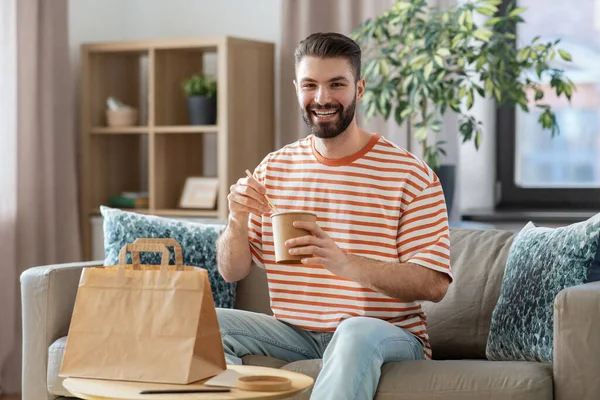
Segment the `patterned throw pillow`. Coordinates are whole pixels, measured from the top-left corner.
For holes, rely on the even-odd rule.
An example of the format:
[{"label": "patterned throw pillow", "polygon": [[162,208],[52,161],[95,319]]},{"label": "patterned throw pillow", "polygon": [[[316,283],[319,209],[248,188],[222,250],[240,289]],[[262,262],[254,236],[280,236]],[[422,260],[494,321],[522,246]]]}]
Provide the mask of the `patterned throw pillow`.
[{"label": "patterned throw pillow", "polygon": [[493,313],[486,351],[489,360],[514,360],[552,362],[553,356],[553,311],[554,301],[558,293],[565,288],[600,280],[600,213],[585,221],[567,226],[553,229],[537,227],[530,223],[515,237],[509,253],[499,299]]},{"label": "patterned throw pillow", "polygon": [[[207,269],[216,307],[227,308],[234,308],[236,283],[227,283],[218,272],[216,260],[216,240],[220,232],[224,229],[224,225],[210,225],[140,214],[107,207],[100,206],[103,221],[105,256],[104,265],[118,265],[119,252],[125,244],[134,242],[137,238],[173,238],[181,245],[182,249],[184,265],[200,267]],[[140,260],[141,264],[160,264],[160,255],[155,253],[140,253]],[[170,263],[174,265],[174,256],[170,247],[171,253]],[[128,264],[132,261],[129,253]]]}]

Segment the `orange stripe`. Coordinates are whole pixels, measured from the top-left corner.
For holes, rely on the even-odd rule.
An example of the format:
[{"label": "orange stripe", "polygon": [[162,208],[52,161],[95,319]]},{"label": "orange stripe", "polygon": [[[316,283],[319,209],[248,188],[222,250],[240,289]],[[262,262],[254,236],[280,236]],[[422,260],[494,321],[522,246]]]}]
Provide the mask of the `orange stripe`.
[{"label": "orange stripe", "polygon": [[262,221],[255,217],[251,215],[250,220],[249,218],[250,223],[257,227],[259,229],[261,229],[262,225]]},{"label": "orange stripe", "polygon": [[[332,239],[337,243],[347,243],[357,245],[366,245],[379,247],[393,250],[397,250],[397,246],[394,242],[393,244],[379,242],[362,240],[353,239],[337,238]],[[274,246],[274,242],[265,240],[263,243],[264,246]],[[383,253],[386,254],[388,253]]]},{"label": "orange stripe", "polygon": [[262,257],[258,251],[258,250],[255,249],[253,245],[250,245],[249,247],[252,254],[259,260],[261,264],[264,264],[263,258]]},{"label": "orange stripe", "polygon": [[444,215],[443,217],[438,219],[431,223],[419,225],[413,227],[405,230],[400,229],[400,237],[405,236],[410,234],[414,232],[420,231],[426,229],[433,228],[439,225],[444,224],[444,226],[447,226],[447,219]]},{"label": "orange stripe", "polygon": [[[272,164],[277,164],[302,165],[321,165],[316,159],[302,160],[286,159],[276,158],[272,160]],[[304,155],[308,155],[306,154],[301,154]]]},{"label": "orange stripe", "polygon": [[441,244],[440,240],[443,238],[447,238],[447,235],[443,235],[439,237],[438,236],[437,241],[430,241],[425,243],[411,248],[405,249],[402,252],[402,254],[406,254],[417,253],[422,250],[428,247],[433,247]]},{"label": "orange stripe", "polygon": [[310,310],[310,311],[292,308],[287,307],[273,306],[272,309],[273,311],[278,310],[286,311],[291,312],[309,312],[312,314],[322,315],[326,315],[334,313],[342,313],[347,314],[353,316],[362,316],[362,314],[351,312],[346,311],[342,312],[334,311],[328,311],[330,310],[324,311]]},{"label": "orange stripe", "polygon": [[[348,181],[341,181],[325,179],[313,178],[303,178],[281,177],[273,176],[269,178],[274,181],[289,182],[308,183],[329,184],[333,184],[342,186],[355,187],[370,188],[385,191],[394,192],[398,192],[398,187],[394,185],[395,186],[383,186],[379,185]],[[408,179],[406,178],[395,181],[395,183],[407,183]],[[412,193],[405,189],[404,191],[413,195]],[[309,189],[305,188],[303,190],[307,191]]]},{"label": "orange stripe", "polygon": [[[310,287],[329,289],[337,289],[342,290],[359,292],[366,293],[375,293],[377,292],[369,288],[359,287],[361,288],[343,286],[339,285],[321,284],[312,282],[308,282],[290,281],[274,279],[269,279],[269,283],[285,284],[297,286]],[[296,276],[298,274],[293,274]]]},{"label": "orange stripe", "polygon": [[449,254],[447,253],[442,253],[438,251],[429,249],[430,250],[425,250],[419,253],[422,254],[430,254],[444,258],[449,260]]},{"label": "orange stripe", "polygon": [[[404,218],[407,216],[412,214],[423,210],[434,209],[442,205],[445,205],[445,201],[443,198],[438,201],[432,203],[428,203],[414,208],[410,208],[405,211],[402,217]],[[443,195],[439,193],[435,193],[435,194],[427,196],[428,197],[437,197]],[[423,198],[419,198],[420,201]],[[415,218],[419,218],[421,217],[417,217]]]},{"label": "orange stripe", "polygon": [[393,259],[394,261],[398,259],[398,257],[397,248],[394,254],[381,252],[373,250],[347,249],[349,250],[344,250],[347,252],[351,254],[368,255],[385,257],[386,258]]},{"label": "orange stripe", "polygon": [[429,214],[420,215],[410,219],[404,219],[403,221],[403,225],[405,226],[414,222],[415,221],[421,221],[421,220],[433,218],[441,214],[445,214],[447,209],[443,208],[439,208],[437,211]]},{"label": "orange stripe", "polygon": [[283,195],[279,195],[273,194],[268,196],[272,199],[283,200],[292,200],[310,202],[330,204],[338,204],[362,207],[375,207],[379,209],[383,209],[392,211],[398,214],[401,210],[401,208],[397,206],[373,203],[373,201],[369,202],[363,202],[348,200],[340,200],[333,199],[313,197],[309,197],[305,195],[297,196]]},{"label": "orange stripe", "polygon": [[[345,219],[331,218],[325,218],[317,217],[317,223],[322,222],[336,223],[352,225],[369,226],[367,227],[386,229],[393,231],[395,234],[397,231],[397,224],[391,225],[380,223],[375,223],[367,221],[362,221]],[[272,228],[272,222],[265,222],[263,226]]]},{"label": "orange stripe", "polygon": [[[294,271],[294,272],[280,270],[276,270],[268,269],[267,272],[268,275],[273,275],[294,276],[298,276],[317,279],[326,279],[338,281],[351,281],[350,279],[342,278],[338,276],[334,275],[328,276],[329,275],[311,274],[303,272],[298,272]],[[278,264],[267,263],[267,265],[273,266],[276,268]]]},{"label": "orange stripe", "polygon": [[[391,298],[377,298],[373,297],[351,296],[339,294],[333,294],[322,292],[310,292],[306,291],[294,290],[275,288],[270,288],[270,293],[281,293],[286,294],[303,296],[310,297],[314,297],[340,299],[362,302],[396,303],[395,304],[399,303],[399,301],[395,299]],[[295,284],[298,286],[305,286],[299,282]]]},{"label": "orange stripe", "polygon": [[449,270],[449,266],[448,263],[443,263],[430,259],[423,258],[418,256],[414,256],[416,257],[411,257],[410,262],[412,262],[412,260],[420,260],[425,262],[429,264],[432,264],[438,267],[442,268],[446,270]]},{"label": "orange stripe", "polygon": [[413,236],[404,241],[399,242],[399,247],[403,247],[410,243],[418,241],[423,239],[434,238],[443,233],[448,231],[448,226],[444,226],[436,231],[429,233],[425,233],[421,235],[415,236]]},{"label": "orange stripe", "polygon": [[356,310],[366,311],[383,312],[395,312],[399,313],[403,312],[416,311],[420,309],[420,306],[412,307],[408,308],[388,307],[378,307],[358,306],[338,303],[336,304],[308,301],[296,299],[289,299],[270,296],[273,303],[279,302],[284,303],[298,304],[327,307],[336,306],[340,308],[339,312],[343,312],[345,308]]},{"label": "orange stripe", "polygon": [[262,232],[259,231],[254,229],[255,228],[248,228],[249,233],[251,233],[255,235],[259,238],[262,238]]},{"label": "orange stripe", "polygon": [[[353,191],[337,189],[321,188],[311,188],[309,189],[301,187],[284,187],[267,184],[266,183],[265,188],[272,190],[280,190],[286,192],[305,192],[310,189],[310,193],[318,193],[333,194],[344,195],[354,197],[363,197],[372,198],[374,194],[368,193],[364,193],[364,194]],[[384,200],[391,201],[396,202],[394,201],[403,200],[397,195],[391,196],[381,195],[377,195],[377,198]]]},{"label": "orange stripe", "polygon": [[[273,171],[288,173],[303,173],[320,174],[325,173],[330,176],[348,177],[352,179],[362,178],[385,182],[402,183],[406,183],[412,185],[418,190],[422,190],[426,188],[417,186],[407,177],[400,178],[394,177],[386,177],[374,174],[367,174],[355,172],[348,172],[341,170],[336,170],[332,169],[325,171],[321,169],[295,169],[291,170],[270,166],[269,169]],[[276,180],[282,180],[278,177],[274,176],[272,178]],[[284,180],[286,181],[292,177],[287,176]],[[355,182],[361,185],[366,185],[361,182]]]},{"label": "orange stripe", "polygon": [[339,322],[343,321],[343,317],[339,317],[326,319],[312,318],[303,316],[291,315],[282,313],[278,313],[276,314],[277,318],[284,318],[303,321],[322,323],[326,323]]},{"label": "orange stripe", "polygon": [[[398,221],[398,215],[381,215],[377,213],[369,212],[364,212],[349,210],[336,210],[336,214],[358,216],[375,218],[376,219],[393,220]],[[276,204],[277,210],[292,210],[305,211],[320,212],[324,213],[331,212],[331,210],[327,208],[323,207],[316,207],[284,205]]]}]

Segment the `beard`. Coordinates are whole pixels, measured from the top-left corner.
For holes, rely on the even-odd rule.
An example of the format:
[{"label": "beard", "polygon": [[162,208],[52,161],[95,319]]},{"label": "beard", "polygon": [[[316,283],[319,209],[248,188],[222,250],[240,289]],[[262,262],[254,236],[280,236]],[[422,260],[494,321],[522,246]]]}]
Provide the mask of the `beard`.
[{"label": "beard", "polygon": [[[331,139],[343,133],[348,127],[354,118],[356,106],[356,95],[351,103],[346,110],[341,104],[338,104],[329,103],[322,106],[307,105],[305,109],[301,109],[302,118],[309,128],[312,134],[321,139]],[[322,110],[324,109],[335,109],[335,113],[336,119],[329,121],[316,121],[315,110]]]}]

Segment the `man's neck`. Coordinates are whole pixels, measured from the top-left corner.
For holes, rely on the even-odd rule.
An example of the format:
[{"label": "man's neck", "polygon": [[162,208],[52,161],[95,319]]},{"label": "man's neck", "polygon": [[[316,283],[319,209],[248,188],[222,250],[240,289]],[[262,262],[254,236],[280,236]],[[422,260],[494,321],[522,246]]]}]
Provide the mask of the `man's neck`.
[{"label": "man's neck", "polygon": [[329,159],[340,159],[354,154],[361,150],[369,142],[373,135],[357,126],[356,122],[353,121],[344,132],[334,138],[326,139],[322,139],[315,136],[314,141],[315,148],[322,157]]}]

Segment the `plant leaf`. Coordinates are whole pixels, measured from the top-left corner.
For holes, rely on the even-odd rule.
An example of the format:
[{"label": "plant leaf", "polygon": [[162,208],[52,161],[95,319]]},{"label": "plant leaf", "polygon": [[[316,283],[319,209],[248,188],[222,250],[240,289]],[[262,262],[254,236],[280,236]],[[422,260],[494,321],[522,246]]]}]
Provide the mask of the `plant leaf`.
[{"label": "plant leaf", "polygon": [[520,8],[516,8],[509,13],[509,17],[515,17],[517,16],[526,10],[526,8],[524,7],[518,7]]},{"label": "plant leaf", "polygon": [[428,80],[432,72],[434,65],[433,61],[430,61],[425,67],[423,72],[424,76],[425,79]]},{"label": "plant leaf", "polygon": [[437,54],[442,57],[446,57],[451,55],[450,50],[447,48],[440,48],[437,50]]},{"label": "plant leaf", "polygon": [[423,142],[427,137],[427,128],[424,126],[417,128],[414,133],[415,138],[420,142]]},{"label": "plant leaf", "polygon": [[493,34],[492,32],[486,29],[477,29],[472,33],[473,37],[485,42],[489,42]]},{"label": "plant leaf", "polygon": [[572,61],[572,57],[571,56],[567,51],[560,49],[558,50],[559,54],[563,60],[568,61]]}]

